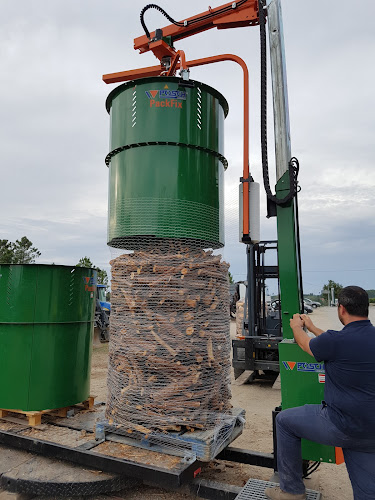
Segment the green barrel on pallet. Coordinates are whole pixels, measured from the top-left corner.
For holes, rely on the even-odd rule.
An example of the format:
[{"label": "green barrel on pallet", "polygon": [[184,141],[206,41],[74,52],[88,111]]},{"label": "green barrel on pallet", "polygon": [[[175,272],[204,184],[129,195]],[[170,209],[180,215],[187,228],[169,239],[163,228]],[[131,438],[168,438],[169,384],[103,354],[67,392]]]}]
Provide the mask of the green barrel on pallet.
[{"label": "green barrel on pallet", "polygon": [[0,408],[33,411],[65,407],[83,401],[89,397],[93,325],[96,300],[96,282],[97,272],[92,269],[53,265],[22,265],[0,264]]},{"label": "green barrel on pallet", "polygon": [[224,246],[223,196],[224,170],[228,166],[223,154],[224,120],[228,112],[228,105],[223,96],[213,88],[196,81],[183,82],[177,77],[155,77],[140,79],[122,84],[110,93],[106,102],[107,111],[111,114],[110,151],[106,159],[109,170],[109,201],[108,246],[130,249],[144,248],[148,241],[151,245],[171,239],[185,240],[202,248],[218,248]]}]

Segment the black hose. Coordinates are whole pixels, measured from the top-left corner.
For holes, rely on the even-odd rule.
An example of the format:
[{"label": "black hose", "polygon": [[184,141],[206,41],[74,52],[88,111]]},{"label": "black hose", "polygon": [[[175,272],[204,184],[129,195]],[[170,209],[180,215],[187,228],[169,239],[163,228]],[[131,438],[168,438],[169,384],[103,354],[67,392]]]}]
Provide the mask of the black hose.
[{"label": "black hose", "polygon": [[[142,10],[140,14],[140,18],[141,24],[143,28],[148,39],[150,40],[150,33],[145,23],[144,18],[145,12],[150,9],[155,9],[162,13],[171,23],[177,26],[182,27],[194,24],[226,12],[233,10],[231,5],[216,11],[213,13],[206,14],[185,22],[181,22],[175,21],[172,17],[168,15],[164,9],[159,6],[155,4],[147,4]],[[249,0],[241,0],[236,3],[236,8],[248,1]]]},{"label": "black hose", "polygon": [[184,26],[184,23],[175,21],[172,17],[168,15],[164,9],[159,6],[155,4],[147,4],[142,10],[140,14],[140,18],[141,24],[143,28],[148,39],[150,39],[150,33],[145,23],[144,19],[144,15],[147,10],[152,9],[152,8],[157,10],[163,14],[171,23],[176,25],[179,26]]}]

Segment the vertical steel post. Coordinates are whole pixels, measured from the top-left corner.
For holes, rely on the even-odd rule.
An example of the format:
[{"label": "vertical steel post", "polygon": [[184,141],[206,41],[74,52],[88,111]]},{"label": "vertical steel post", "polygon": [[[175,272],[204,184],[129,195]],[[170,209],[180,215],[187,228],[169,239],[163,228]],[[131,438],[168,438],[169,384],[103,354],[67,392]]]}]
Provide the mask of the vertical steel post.
[{"label": "vertical steel post", "polygon": [[254,245],[250,243],[247,247],[247,269],[248,273],[247,277],[248,283],[247,287],[248,297],[248,331],[250,336],[254,336],[256,334],[255,329],[255,317],[256,313],[255,304],[255,266]]},{"label": "vertical steel post", "polygon": [[[289,163],[291,155],[289,112],[285,56],[281,6],[280,0],[272,0],[267,7],[268,15],[268,25],[273,95],[275,142],[277,184],[276,189],[276,195],[281,199],[289,193]],[[283,333],[284,338],[293,338],[293,334],[289,324],[290,319],[294,313],[301,312],[302,303],[300,285],[299,243],[297,236],[298,221],[296,217],[296,198],[284,206],[277,206],[278,251],[281,309]]]},{"label": "vertical steel post", "polygon": [[[255,305],[255,261],[254,252],[255,252],[253,243],[246,246],[247,266],[247,282],[244,306],[244,317],[242,325],[242,331],[243,335],[248,336],[253,336],[256,334],[255,327],[255,316],[256,312]],[[247,325],[247,333],[246,330],[246,323]]]}]

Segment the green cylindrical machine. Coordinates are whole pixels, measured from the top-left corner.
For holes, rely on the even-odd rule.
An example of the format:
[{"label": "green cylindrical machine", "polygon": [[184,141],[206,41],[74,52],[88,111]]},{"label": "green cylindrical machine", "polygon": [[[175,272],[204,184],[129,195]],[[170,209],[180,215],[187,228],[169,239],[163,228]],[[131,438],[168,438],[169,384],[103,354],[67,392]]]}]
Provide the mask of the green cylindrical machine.
[{"label": "green cylindrical machine", "polygon": [[96,271],[92,269],[52,265],[22,265],[0,264],[0,381],[0,408],[33,411],[65,407],[88,399],[90,388],[91,350],[96,294]]},{"label": "green cylindrical machine", "polygon": [[224,97],[213,88],[196,81],[185,82],[175,77],[154,77],[140,79],[123,84],[110,93],[107,99],[106,106],[111,118],[110,152],[105,161],[110,166],[109,201],[108,245],[119,248],[136,249],[173,239],[183,240],[203,248],[218,248],[224,246],[223,195],[223,176],[227,163],[223,155],[223,124],[229,108]]}]

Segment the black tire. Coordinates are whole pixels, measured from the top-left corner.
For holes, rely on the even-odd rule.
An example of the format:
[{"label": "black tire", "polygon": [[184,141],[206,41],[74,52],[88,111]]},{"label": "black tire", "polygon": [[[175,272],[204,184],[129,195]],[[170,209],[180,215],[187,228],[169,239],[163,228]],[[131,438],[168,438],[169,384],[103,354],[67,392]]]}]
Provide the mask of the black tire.
[{"label": "black tire", "polygon": [[316,304],[312,304],[312,308],[316,309],[317,307],[317,305]]}]

